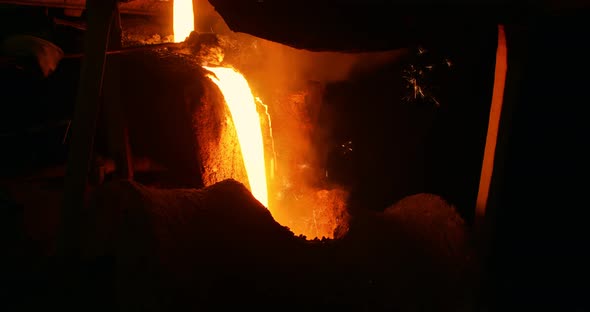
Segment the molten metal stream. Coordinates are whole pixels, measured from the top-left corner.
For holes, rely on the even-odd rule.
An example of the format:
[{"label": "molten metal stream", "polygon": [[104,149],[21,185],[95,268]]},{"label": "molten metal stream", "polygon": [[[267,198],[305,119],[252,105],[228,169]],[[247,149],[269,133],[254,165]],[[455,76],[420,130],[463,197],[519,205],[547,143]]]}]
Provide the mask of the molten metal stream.
[{"label": "molten metal stream", "polygon": [[[256,101],[244,76],[232,68],[224,67],[210,67],[202,66],[215,74],[208,76],[220,89],[229,108],[236,130],[251,191],[254,197],[268,208],[268,197],[263,140],[259,114],[256,109]],[[173,29],[175,42],[183,42],[190,34],[194,27],[193,0],[173,0]]]},{"label": "molten metal stream", "polygon": [[[220,89],[231,115],[240,147],[243,161],[247,176],[249,189],[253,196],[263,205],[269,208],[269,200],[267,184],[272,181],[275,188],[278,180],[274,178],[276,156],[269,111],[267,106],[258,99],[254,97],[247,81],[243,75],[231,67],[202,67],[210,72],[206,75]],[[272,216],[284,220],[299,232],[295,234],[303,234],[318,238],[322,236],[332,238],[340,218],[346,218],[345,209],[344,192],[339,190],[318,190],[305,186],[301,199],[293,194],[293,200],[290,196],[287,200],[279,193],[281,197],[280,205],[292,207],[291,211],[308,212],[309,218],[302,219],[298,217],[294,219],[282,209]],[[173,20],[174,42],[182,42],[186,40],[194,28],[193,0],[173,0]],[[270,139],[272,152],[268,156],[270,181],[267,177],[265,147],[262,133]],[[265,109],[265,115],[259,114],[259,105]],[[269,128],[261,128],[265,124],[261,118],[265,118]]]},{"label": "molten metal stream", "polygon": [[260,121],[260,117],[256,109],[255,99],[249,86],[247,81],[242,74],[232,68],[222,67],[209,67],[205,66],[203,67],[216,75],[207,75],[220,89],[229,108],[236,130],[252,194],[258,200],[265,206],[268,207],[268,193],[266,177],[264,148]]},{"label": "molten metal stream", "polygon": [[174,42],[182,42],[189,36],[192,31],[194,27],[194,19],[193,4],[193,0],[173,0],[173,30]]}]

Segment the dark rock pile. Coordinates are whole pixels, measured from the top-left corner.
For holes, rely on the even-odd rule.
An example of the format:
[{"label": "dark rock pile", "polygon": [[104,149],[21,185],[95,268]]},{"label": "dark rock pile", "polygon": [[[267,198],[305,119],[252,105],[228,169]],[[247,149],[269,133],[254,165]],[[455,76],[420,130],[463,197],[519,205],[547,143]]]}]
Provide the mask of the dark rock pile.
[{"label": "dark rock pile", "polygon": [[458,311],[469,308],[473,280],[468,280],[470,254],[463,224],[452,208],[440,198],[425,193],[411,197],[390,208],[382,215],[371,215],[352,222],[350,231],[341,239],[307,241],[276,222],[268,210],[255,200],[245,186],[233,180],[227,180],[203,189],[158,189],[131,182],[108,182],[96,192],[84,247],[86,262],[91,263],[98,258],[111,260],[111,274],[105,275],[114,280],[113,303],[126,310],[217,309],[242,306],[250,306],[260,309],[281,309],[294,307],[318,310],[337,308],[354,311],[365,309],[372,311],[425,309],[429,311]]}]

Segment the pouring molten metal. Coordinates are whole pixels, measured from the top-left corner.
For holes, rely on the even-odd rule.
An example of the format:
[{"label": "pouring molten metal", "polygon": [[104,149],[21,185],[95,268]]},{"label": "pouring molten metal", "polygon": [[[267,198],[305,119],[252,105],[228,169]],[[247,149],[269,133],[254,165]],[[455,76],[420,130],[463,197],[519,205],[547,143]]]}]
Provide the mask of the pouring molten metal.
[{"label": "pouring molten metal", "polygon": [[229,108],[236,130],[252,194],[257,199],[268,208],[268,191],[267,187],[265,163],[264,151],[260,118],[256,109],[255,99],[249,86],[247,81],[242,74],[232,68],[226,67],[209,67],[205,66],[203,67],[216,75],[207,75],[220,89]]},{"label": "pouring molten metal", "polygon": [[173,24],[174,42],[182,42],[189,36],[192,31],[194,27],[194,19],[193,4],[192,0],[173,0]]},{"label": "pouring molten metal", "polygon": [[[202,68],[208,71],[206,75],[219,89],[223,96],[231,116],[236,132],[248,181],[241,181],[258,201],[272,212],[273,217],[281,224],[286,225],[297,234],[318,238],[322,237],[333,238],[340,225],[345,224],[347,219],[345,201],[346,192],[338,189],[325,190],[310,186],[298,176],[294,176],[292,171],[288,170],[286,175],[283,171],[281,180],[274,177],[276,158],[268,107],[254,96],[247,80],[242,74],[232,67],[228,66],[210,66],[206,65]],[[192,0],[174,0],[174,42],[184,42],[193,30],[194,26],[194,17],[192,5]],[[292,188],[290,182],[288,193],[297,188],[297,194],[289,193],[294,196],[282,196],[285,185],[276,186],[277,181],[291,181],[293,177],[297,181],[296,186]],[[272,155],[265,156],[265,145],[267,137],[264,130],[268,130],[272,146]],[[269,198],[269,182],[274,182],[270,186],[276,197]],[[266,116],[258,111],[259,105],[263,106],[266,110]],[[269,163],[269,174],[272,179],[268,180],[266,166],[267,159]],[[261,117],[267,120],[268,124],[262,121]],[[275,205],[282,208],[277,210]]]}]

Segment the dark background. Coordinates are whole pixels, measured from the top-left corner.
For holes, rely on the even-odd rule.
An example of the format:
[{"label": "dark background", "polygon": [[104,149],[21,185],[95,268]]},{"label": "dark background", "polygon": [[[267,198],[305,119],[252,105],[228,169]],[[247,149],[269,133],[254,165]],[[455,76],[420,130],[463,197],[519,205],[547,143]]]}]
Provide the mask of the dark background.
[{"label": "dark background", "polygon": [[[587,311],[589,247],[586,213],[588,126],[586,114],[588,79],[588,19],[585,9],[557,13],[537,12],[512,17],[507,27],[509,62],[506,106],[512,109],[505,148],[506,156],[493,217],[492,243],[487,290],[491,307],[499,311],[548,307],[562,311]],[[495,40],[495,24],[462,25],[468,30],[446,42],[425,40],[439,53],[455,55],[457,69],[442,84],[448,84],[448,93],[442,95],[441,108],[420,104],[413,106],[388,105],[380,100],[403,92],[364,83],[371,80],[362,77],[328,88],[327,99],[338,94],[346,99],[341,101],[349,106],[339,111],[344,125],[360,122],[347,133],[362,145],[351,170],[343,171],[342,180],[358,183],[356,197],[360,203],[379,209],[408,194],[421,191],[439,193],[458,205],[467,220],[471,219],[481,156],[489,106],[490,86]],[[71,115],[77,74],[76,61],[64,61],[56,73],[45,81],[15,76],[7,68],[2,75],[2,131],[24,133],[33,125],[51,120],[58,121]],[[3,137],[2,160],[2,178],[65,161],[66,147],[59,144],[63,129],[33,135],[21,134],[18,139]],[[60,42],[53,27],[37,9],[7,11],[2,8],[3,35],[17,30],[17,24],[26,32],[36,32],[47,39]],[[326,30],[326,36],[333,36],[335,48],[346,35],[339,28]],[[385,144],[384,137],[403,146],[415,146],[401,156],[393,144]],[[295,42],[287,30],[271,38],[286,43]],[[376,112],[357,105],[354,96],[361,94]],[[405,116],[421,116],[394,123],[387,116],[401,113]],[[389,81],[375,72],[373,79],[402,86],[402,81]],[[396,180],[388,177],[418,175],[420,179]],[[413,121],[428,116],[428,129]],[[400,45],[405,46],[417,43],[410,40]],[[362,50],[365,42],[352,47]],[[453,20],[453,16],[446,16],[440,20]],[[74,52],[75,43],[67,51]]]}]

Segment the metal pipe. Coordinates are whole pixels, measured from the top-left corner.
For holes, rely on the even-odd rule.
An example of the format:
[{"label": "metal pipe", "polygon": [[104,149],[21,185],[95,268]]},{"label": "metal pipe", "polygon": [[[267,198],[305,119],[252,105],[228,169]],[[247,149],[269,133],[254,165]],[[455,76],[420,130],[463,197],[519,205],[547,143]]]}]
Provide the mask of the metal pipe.
[{"label": "metal pipe", "polygon": [[[146,45],[142,46],[132,47],[123,48],[115,50],[107,51],[105,55],[110,55],[130,53],[138,51],[144,51],[154,49],[170,47],[178,47],[180,43],[175,43],[169,42],[171,43],[165,43]],[[84,55],[84,53],[75,53],[71,54],[65,54],[63,58],[66,59],[71,59],[82,58]]]},{"label": "metal pipe", "polygon": [[[133,180],[133,166],[129,141],[127,122],[127,118],[121,100],[121,58],[106,58],[105,71],[105,85],[103,93],[103,108],[100,112],[104,117],[107,136],[107,145],[108,155],[114,160],[115,166],[115,170],[114,174],[116,178],[128,180]],[[108,45],[108,50],[122,49],[122,32],[120,16],[117,5],[111,27]]]},{"label": "metal pipe", "polygon": [[[134,0],[136,1],[122,2],[119,5],[121,14],[150,15],[165,15],[172,14],[172,1],[160,0]],[[85,10],[86,6],[86,0],[0,0],[0,4],[9,4],[25,6],[32,6],[45,7],[69,9]]]},{"label": "metal pipe", "polygon": [[117,0],[89,0],[88,29],[85,36],[84,49],[86,54],[82,61],[80,78],[71,130],[70,142],[61,215],[61,221],[57,248],[58,256],[66,258],[75,257],[79,249],[79,239],[80,222],[86,197],[88,173],[93,152],[95,135],[100,103],[99,99],[101,95],[105,62],[112,21],[116,12]]}]

